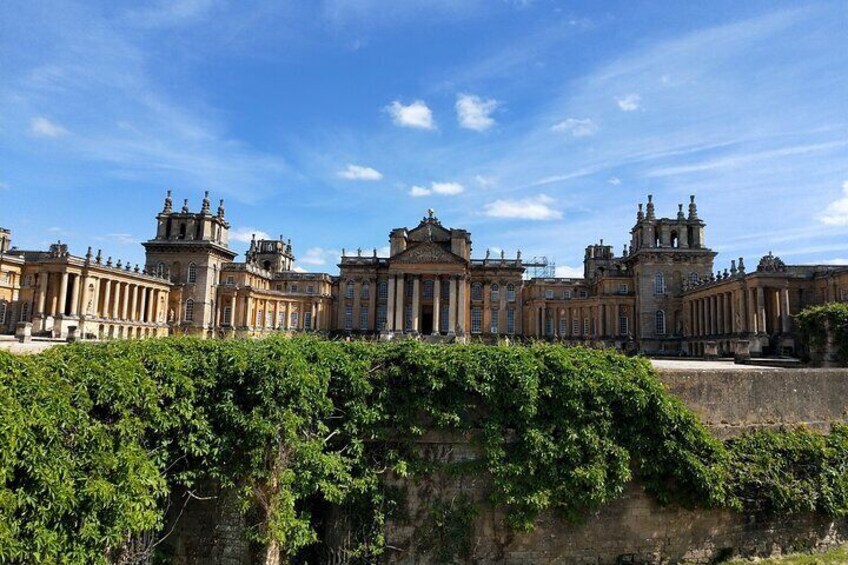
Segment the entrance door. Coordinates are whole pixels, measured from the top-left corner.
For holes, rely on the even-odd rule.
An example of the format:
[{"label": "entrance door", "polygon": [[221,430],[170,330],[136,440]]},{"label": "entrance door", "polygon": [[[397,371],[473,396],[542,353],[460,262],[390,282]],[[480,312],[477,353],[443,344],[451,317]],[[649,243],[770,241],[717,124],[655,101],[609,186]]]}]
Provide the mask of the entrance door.
[{"label": "entrance door", "polygon": [[429,335],[433,333],[433,307],[430,305],[423,305],[422,308],[421,331],[422,335]]}]

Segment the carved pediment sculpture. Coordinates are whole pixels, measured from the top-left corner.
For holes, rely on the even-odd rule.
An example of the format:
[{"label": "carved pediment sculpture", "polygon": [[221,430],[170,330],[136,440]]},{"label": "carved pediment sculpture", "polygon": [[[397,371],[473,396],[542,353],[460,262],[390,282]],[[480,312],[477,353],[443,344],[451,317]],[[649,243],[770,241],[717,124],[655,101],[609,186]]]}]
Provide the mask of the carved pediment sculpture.
[{"label": "carved pediment sculpture", "polygon": [[463,259],[445,249],[439,244],[428,242],[424,242],[405,251],[392,258],[392,262],[407,263],[465,263]]}]

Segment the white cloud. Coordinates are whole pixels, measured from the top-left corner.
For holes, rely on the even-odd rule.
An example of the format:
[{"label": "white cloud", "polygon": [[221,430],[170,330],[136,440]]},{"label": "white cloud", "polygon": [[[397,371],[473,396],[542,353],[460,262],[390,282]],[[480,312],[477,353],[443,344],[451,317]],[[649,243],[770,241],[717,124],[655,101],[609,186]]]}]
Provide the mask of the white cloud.
[{"label": "white cloud", "polygon": [[431,109],[422,100],[416,100],[408,105],[404,105],[399,101],[396,100],[384,109],[392,116],[394,124],[402,127],[406,127],[424,129],[430,130],[435,129],[435,125]]},{"label": "white cloud", "polygon": [[621,180],[617,177],[611,177],[608,181],[609,184],[614,186],[618,186],[621,184]]},{"label": "white cloud", "polygon": [[424,186],[416,185],[411,187],[409,193],[411,197],[421,197],[433,194],[450,195],[456,195],[461,193],[465,190],[462,184],[455,182],[432,182],[429,188]]},{"label": "white cloud", "polygon": [[555,203],[553,199],[543,194],[534,197],[530,197],[522,199],[500,199],[484,205],[484,215],[492,217],[537,220],[545,220],[558,219],[562,217],[562,213],[550,206]]},{"label": "white cloud", "polygon": [[491,113],[495,111],[499,104],[496,100],[492,99],[484,100],[478,96],[467,94],[459,94],[457,98],[456,105],[457,118],[461,127],[477,131],[484,131],[495,125],[495,120],[491,117]]},{"label": "white cloud", "polygon": [[377,248],[377,253],[379,257],[389,257],[391,249],[389,245]]},{"label": "white cloud", "polygon": [[338,172],[337,175],[341,178],[352,180],[363,180],[372,181],[381,180],[383,177],[382,173],[371,167],[349,164],[346,169]]},{"label": "white cloud", "polygon": [[44,117],[36,117],[31,120],[30,129],[31,132],[34,136],[56,138],[68,134],[68,130]]},{"label": "white cloud", "polygon": [[294,266],[292,270],[295,272],[301,273],[305,273],[308,272],[307,270],[299,266]]},{"label": "white cloud", "polygon": [[340,255],[340,251],[335,249],[327,249],[319,247],[314,247],[307,249],[303,256],[297,259],[297,263],[305,265],[316,266],[326,265],[329,262],[335,261]]},{"label": "white cloud", "polygon": [[634,111],[640,108],[641,98],[638,94],[631,93],[625,96],[616,99],[617,104],[619,108],[623,111]]},{"label": "white cloud", "polygon": [[433,182],[430,187],[434,193],[446,195],[456,195],[461,193],[465,190],[462,184],[454,182]]},{"label": "white cloud", "polygon": [[586,119],[568,118],[551,126],[551,130],[557,132],[569,132],[572,136],[577,138],[582,137],[586,137],[594,135],[598,129],[596,124],[590,119]]},{"label": "white cloud", "polygon": [[254,234],[257,240],[269,240],[273,238],[266,232],[250,227],[241,227],[243,228],[231,229],[229,233],[229,239],[232,241],[244,243],[250,243],[254,236]]},{"label": "white cloud", "polygon": [[583,278],[584,274],[584,271],[582,267],[574,267],[561,265],[556,267],[555,274],[556,277],[565,278]]},{"label": "white cloud", "polygon": [[487,176],[478,174],[474,177],[474,181],[482,188],[487,188],[497,184],[497,178],[493,176]]},{"label": "white cloud", "polygon": [[425,187],[416,185],[412,186],[409,192],[410,196],[415,197],[420,197],[427,196],[431,194],[431,190]]},{"label": "white cloud", "polygon": [[848,181],[844,181],[842,185],[843,197],[831,203],[825,210],[823,214],[819,218],[821,222],[827,225],[848,225]]}]

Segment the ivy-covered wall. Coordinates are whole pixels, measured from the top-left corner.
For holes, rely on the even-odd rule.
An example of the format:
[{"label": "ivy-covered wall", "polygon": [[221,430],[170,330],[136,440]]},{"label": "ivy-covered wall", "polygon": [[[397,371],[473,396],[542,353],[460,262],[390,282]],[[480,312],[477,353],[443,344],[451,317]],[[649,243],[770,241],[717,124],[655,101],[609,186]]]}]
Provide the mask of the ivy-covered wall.
[{"label": "ivy-covered wall", "polygon": [[[166,563],[445,561],[471,559],[484,547],[496,557],[522,562],[521,547],[568,561],[578,543],[574,528],[592,528],[598,516],[613,516],[595,529],[599,537],[624,514],[666,516],[674,528],[647,533],[635,528],[656,555],[686,539],[683,516],[732,516],[724,522],[733,532],[750,523],[776,523],[803,537],[811,535],[809,527],[794,529],[793,522],[831,524],[834,535],[842,531],[848,506],[848,427],[836,425],[829,434],[783,429],[748,433],[725,442],[716,439],[687,407],[668,392],[648,362],[602,351],[554,346],[430,346],[418,343],[374,344],[276,338],[257,341],[204,342],[187,339],[66,346],[33,357],[0,356],[0,562],[130,563],[149,558]],[[603,555],[612,556],[628,538],[620,533]]]}]

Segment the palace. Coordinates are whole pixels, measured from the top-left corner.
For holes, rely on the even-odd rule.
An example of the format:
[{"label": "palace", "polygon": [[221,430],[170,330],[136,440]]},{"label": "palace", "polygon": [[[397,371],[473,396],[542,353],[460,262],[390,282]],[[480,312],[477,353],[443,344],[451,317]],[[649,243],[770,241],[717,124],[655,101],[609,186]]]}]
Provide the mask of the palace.
[{"label": "palace", "polygon": [[675,217],[657,218],[652,197],[639,206],[629,243],[620,256],[602,242],[586,247],[583,278],[528,277],[528,266],[520,256],[473,258],[470,232],[443,226],[432,210],[413,228],[396,228],[389,233],[390,255],[341,253],[338,275],[296,272],[291,240],[253,240],[243,263],[230,248],[223,199],[213,212],[207,192],[198,213],[190,211],[188,201],[176,212],[169,191],[157,220],[155,237],[144,243],[147,258],[144,267],[104,258],[101,251],[73,257],[61,241],[44,250],[22,250],[11,246],[12,233],[0,227],[0,333],[70,339],[107,339],[191,335],[206,337],[260,336],[276,332],[311,332],[392,339],[411,337],[440,342],[526,338],[553,340],[656,354],[689,355],[757,355],[794,353],[797,345],[792,316],[808,305],[848,300],[848,267],[817,265],[789,266],[769,252],[750,273],[741,258],[722,271],[714,269],[715,252],[706,245],[705,226],[692,195],[685,214],[681,203]]}]

